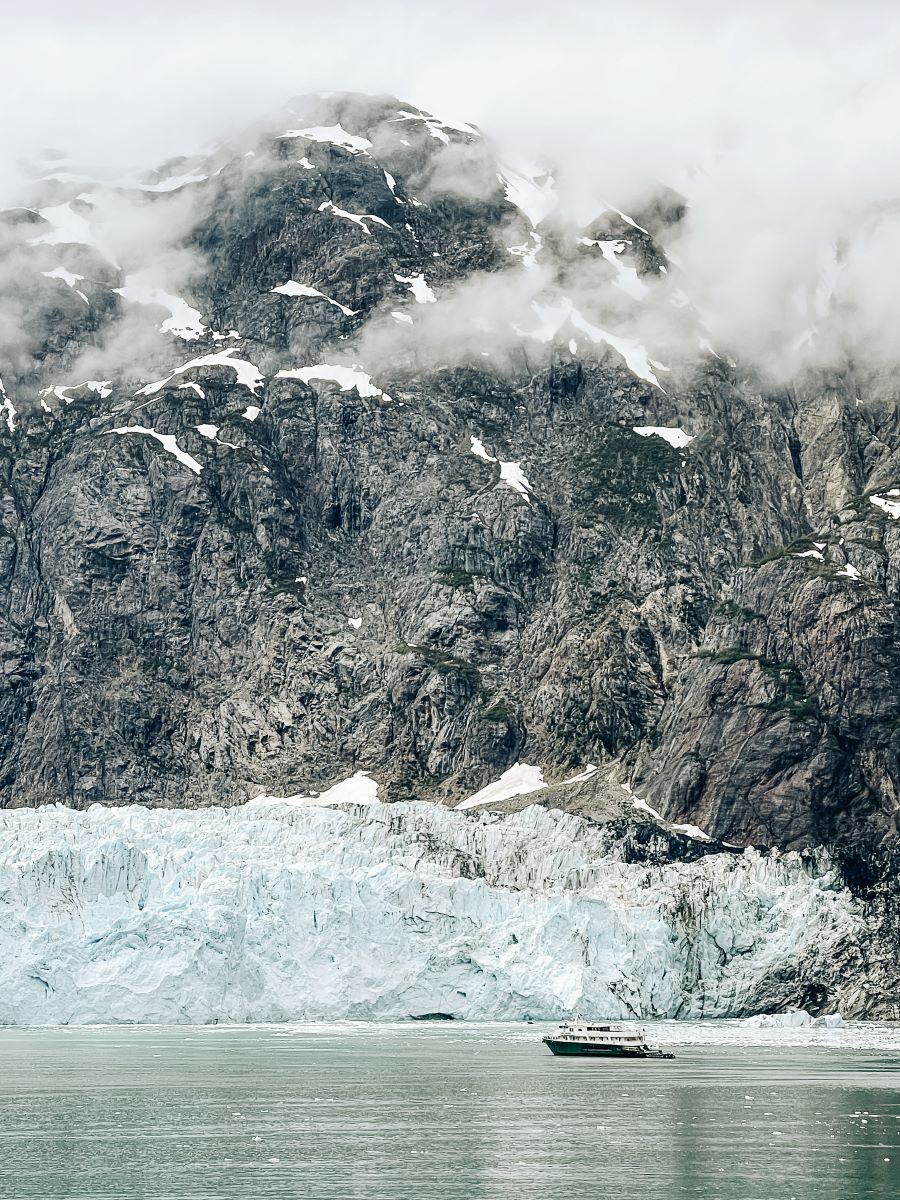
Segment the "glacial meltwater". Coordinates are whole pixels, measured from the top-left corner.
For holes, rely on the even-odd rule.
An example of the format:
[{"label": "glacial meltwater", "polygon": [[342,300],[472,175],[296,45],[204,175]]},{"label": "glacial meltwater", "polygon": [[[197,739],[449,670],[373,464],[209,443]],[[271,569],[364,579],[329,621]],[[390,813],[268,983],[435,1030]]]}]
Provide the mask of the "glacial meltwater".
[{"label": "glacial meltwater", "polygon": [[678,1055],[674,1061],[605,1061],[553,1058],[539,1041],[551,1026],[426,1023],[243,1027],[0,1028],[0,1195],[5,1200],[248,1200],[308,1197],[312,1200],[558,1200],[670,1200],[674,1197],[732,1200],[894,1200],[900,1193],[900,1033],[896,1026],[851,1024],[840,1028],[768,1029],[740,1022],[654,1023],[650,1035]]}]

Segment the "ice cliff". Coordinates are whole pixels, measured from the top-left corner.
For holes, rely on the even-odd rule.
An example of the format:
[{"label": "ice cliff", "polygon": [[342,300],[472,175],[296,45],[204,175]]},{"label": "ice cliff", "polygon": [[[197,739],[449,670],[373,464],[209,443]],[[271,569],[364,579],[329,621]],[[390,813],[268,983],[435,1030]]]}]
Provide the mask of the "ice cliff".
[{"label": "ice cliff", "polygon": [[510,815],[464,813],[421,803],[153,811],[142,807],[0,811],[0,1023],[36,1023],[272,1021],[324,1018],[395,1018],[441,1011],[467,1019],[550,1018],[582,1009],[612,1017],[722,1017],[792,1008],[812,997],[823,1008],[862,1011],[862,975],[850,989],[844,981],[865,918],[859,903],[840,885],[825,853],[704,852],[693,845],[682,860],[656,865],[640,853],[634,830],[599,825],[571,814],[532,805]]}]

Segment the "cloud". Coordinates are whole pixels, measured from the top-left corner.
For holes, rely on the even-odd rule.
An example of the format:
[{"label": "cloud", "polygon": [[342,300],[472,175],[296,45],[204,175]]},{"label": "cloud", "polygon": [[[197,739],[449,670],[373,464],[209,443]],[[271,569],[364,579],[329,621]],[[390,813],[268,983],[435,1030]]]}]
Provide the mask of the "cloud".
[{"label": "cloud", "polygon": [[[443,6],[388,0],[375,4],[349,0],[329,8],[313,3],[160,0],[147,11],[102,0],[49,0],[39,7],[18,6],[4,15],[5,67],[0,83],[0,105],[18,115],[0,133],[0,198],[13,196],[22,174],[16,163],[47,144],[115,169],[152,164],[234,133],[297,93],[325,89],[391,93],[451,119],[475,122],[488,131],[505,159],[552,166],[563,215],[576,223],[589,221],[604,202],[630,212],[641,207],[663,182],[685,195],[689,212],[667,246],[681,264],[681,284],[704,315],[714,344],[784,377],[811,361],[850,355],[891,362],[900,295],[894,280],[900,245],[900,140],[895,115],[900,109],[900,79],[893,60],[900,30],[900,9],[862,0],[849,13],[845,0],[729,6],[707,0],[633,0],[629,5],[568,0]],[[429,184],[476,196],[486,184],[482,164],[456,161],[452,149]],[[825,279],[834,289],[828,313],[815,311]]]}]

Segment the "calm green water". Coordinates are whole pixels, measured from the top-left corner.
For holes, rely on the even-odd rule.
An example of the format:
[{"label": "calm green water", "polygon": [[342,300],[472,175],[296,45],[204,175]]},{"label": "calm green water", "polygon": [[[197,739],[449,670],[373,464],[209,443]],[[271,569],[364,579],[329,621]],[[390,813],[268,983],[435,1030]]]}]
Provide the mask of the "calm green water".
[{"label": "calm green water", "polygon": [[542,1027],[420,1026],[284,1028],[0,1030],[0,1197],[4,1200],[53,1200],[282,1198],[426,1200],[586,1200],[590,1198],[784,1200],[895,1200],[900,1193],[900,1052],[885,1050],[733,1044],[676,1046],[676,1062],[598,1062],[552,1058],[539,1043]]}]

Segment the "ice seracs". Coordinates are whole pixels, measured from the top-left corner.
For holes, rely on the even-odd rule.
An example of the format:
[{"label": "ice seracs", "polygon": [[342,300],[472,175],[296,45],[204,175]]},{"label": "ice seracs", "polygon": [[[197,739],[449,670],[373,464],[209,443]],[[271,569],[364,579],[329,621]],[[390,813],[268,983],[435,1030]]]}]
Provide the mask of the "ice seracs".
[{"label": "ice seracs", "polygon": [[530,803],[509,817],[425,803],[372,803],[373,783],[360,773],[325,793],[288,802],[274,797],[231,809],[62,808],[0,810],[0,1011],[6,1024],[185,1023],[407,1018],[410,1013],[442,1011],[470,1020],[555,1019],[578,1011],[601,1012],[610,1019],[747,1016],[766,1004],[787,1006],[802,987],[821,983],[842,1007],[848,960],[864,933],[866,916],[823,854],[714,853],[660,865],[628,861],[605,826]]}]

